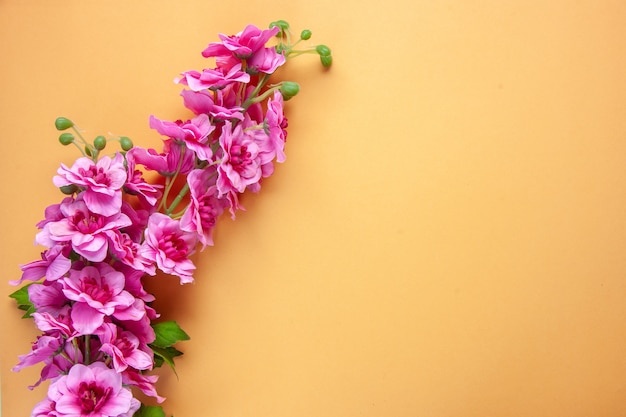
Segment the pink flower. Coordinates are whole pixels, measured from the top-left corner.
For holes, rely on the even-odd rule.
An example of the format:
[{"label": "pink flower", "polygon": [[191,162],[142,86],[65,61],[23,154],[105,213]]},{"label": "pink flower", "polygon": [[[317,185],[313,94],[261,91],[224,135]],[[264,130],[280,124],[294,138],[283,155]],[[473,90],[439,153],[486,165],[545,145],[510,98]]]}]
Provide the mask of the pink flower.
[{"label": "pink flower", "polygon": [[213,245],[212,232],[218,218],[224,210],[231,203],[226,199],[217,197],[218,191],[209,179],[215,174],[209,170],[205,169],[203,170],[194,170],[188,175],[187,180],[190,187],[191,200],[189,206],[183,215],[180,221],[180,226],[182,230],[189,232],[196,233],[203,246]]},{"label": "pink flower", "polygon": [[63,292],[68,299],[76,301],[72,308],[71,315],[74,327],[79,334],[92,334],[104,321],[104,317],[113,315],[117,307],[129,307],[134,303],[135,299],[131,294],[124,290],[125,280],[123,273],[117,271],[107,264],[99,264],[96,266],[87,266],[79,270],[71,270],[69,277],[63,279]]},{"label": "pink flower", "polygon": [[79,199],[70,204],[61,204],[61,210],[65,217],[59,221],[46,223],[42,231],[36,235],[36,242],[45,246],[52,246],[58,242],[71,242],[74,251],[88,260],[95,262],[100,262],[104,260],[107,254],[109,243],[109,234],[121,228],[131,225],[130,219],[124,214],[117,212],[110,216],[105,216],[91,212],[84,201]]},{"label": "pink flower", "polygon": [[62,376],[50,385],[48,392],[48,398],[55,403],[55,411],[59,417],[116,417],[124,414],[128,414],[132,407],[136,407],[131,391],[122,386],[122,376],[114,370],[109,368],[101,362],[96,362],[90,365],[75,364],[70,370],[68,374]]},{"label": "pink flower", "polygon": [[196,269],[192,262],[188,257],[194,252],[196,242],[196,238],[194,234],[184,232],[180,227],[180,223],[161,213],[153,213],[149,219],[147,228],[145,234],[145,240],[140,251],[145,258],[155,263],[161,271],[178,276],[181,280],[181,284],[193,281],[192,273]]},{"label": "pink flower", "polygon": [[175,80],[179,83],[189,86],[190,89],[194,91],[200,91],[208,89],[215,90],[221,89],[233,83],[248,83],[250,80],[250,75],[242,71],[241,72],[242,66],[240,63],[228,69],[204,69],[201,73],[194,70],[187,71],[181,74],[183,78]]},{"label": "pink flower", "polygon": [[231,122],[225,122],[219,141],[221,147],[223,151],[222,160],[218,167],[218,172],[217,187],[219,191],[219,196],[235,191],[241,193],[250,185],[256,184],[262,178],[261,162],[259,158],[259,154],[260,150],[254,136],[243,129],[240,122],[233,130]]},{"label": "pink flower", "polygon": [[125,233],[118,233],[120,234],[115,234],[111,240],[109,248],[114,258],[127,265],[137,270],[150,275],[155,275],[155,268],[151,261],[144,258],[140,252],[140,244],[134,241]]},{"label": "pink flower", "polygon": [[41,253],[42,260],[34,261],[20,266],[23,273],[19,280],[10,281],[11,285],[20,285],[24,280],[37,281],[45,276],[48,281],[53,281],[58,279],[68,272],[71,266],[71,262],[68,257],[70,250],[69,246],[65,245],[56,245],[46,251]]},{"label": "pink flower", "polygon": [[285,64],[286,60],[284,55],[277,53],[275,46],[270,48],[263,48],[257,51],[253,56],[248,59],[248,70],[252,73],[260,73],[272,74],[279,67]]},{"label": "pink flower", "polygon": [[219,38],[223,41],[219,43],[212,43],[201,53],[205,57],[218,57],[231,54],[238,58],[246,59],[252,56],[255,52],[264,47],[268,40],[274,36],[279,32],[279,28],[275,27],[267,30],[262,30],[253,25],[248,25],[244,30],[233,36],[227,36],[220,33]]},{"label": "pink flower", "polygon": [[63,286],[59,280],[55,281],[45,281],[41,284],[35,283],[29,286],[28,289],[29,298],[38,313],[49,313],[56,317],[63,313],[69,304],[69,301],[62,291]]},{"label": "pink flower", "polygon": [[85,157],[77,159],[73,166],[69,168],[63,164],[58,170],[58,175],[53,178],[54,184],[58,187],[74,184],[85,189],[83,198],[88,208],[91,212],[105,216],[110,216],[119,211],[122,201],[121,189],[127,178],[123,155],[117,153],[113,159],[107,156],[100,158],[96,164],[89,158]]},{"label": "pink flower", "polygon": [[280,163],[284,162],[286,159],[284,151],[285,141],[286,143],[288,121],[283,112],[283,98],[280,92],[276,91],[273,97],[268,100],[266,116],[270,139],[276,156],[276,161]]},{"label": "pink flower", "polygon": [[[160,192],[161,185],[153,185],[146,182],[141,171],[135,168],[135,162],[133,158],[127,158],[127,165],[128,179],[124,187],[124,191],[128,194],[137,196],[142,204],[150,207],[154,206],[161,195],[161,190]],[[138,148],[131,148],[131,150]]]},{"label": "pink flower", "polygon": [[162,403],[166,399],[158,395],[154,385],[158,379],[158,375],[146,375],[142,374],[135,370],[131,368],[127,368],[122,374],[124,384],[129,385],[136,386],[144,394],[151,397],[156,398],[158,403]]},{"label": "pink flower", "polygon": [[55,354],[63,344],[63,343],[60,337],[46,335],[38,336],[36,341],[32,344],[31,351],[27,354],[18,356],[19,363],[11,369],[12,371],[17,372],[25,367],[30,366],[43,361],[49,358]]},{"label": "pink flower", "polygon": [[149,349],[145,344],[141,345],[139,339],[132,332],[121,330],[115,325],[111,323],[106,323],[101,327],[101,331],[98,335],[102,343],[100,351],[112,358],[114,369],[118,372],[122,372],[129,366],[135,369],[140,370],[152,369],[153,364],[152,355],[148,353]]},{"label": "pink flower", "polygon": [[185,174],[194,168],[194,156],[192,152],[186,152],[186,148],[183,143],[169,139],[164,141],[164,152],[160,154],[155,149],[147,149],[136,147],[127,152],[126,157],[128,161],[145,166],[147,169],[157,171],[163,176],[170,177],[176,173],[178,168],[180,168],[180,173]]},{"label": "pink flower", "polygon": [[206,114],[201,114],[189,121],[185,122],[180,121],[174,122],[164,121],[152,116],[150,118],[150,127],[156,130],[160,133],[171,138],[184,142],[187,147],[193,151],[200,160],[209,161],[212,155],[212,152],[208,144],[208,135],[216,128],[211,125],[209,118]]},{"label": "pink flower", "polygon": [[219,103],[223,101],[223,90],[217,91],[217,102],[214,101],[212,92],[206,91],[201,91],[183,90],[181,93],[185,106],[196,114],[208,114],[215,119],[220,120],[236,119],[243,120],[243,108],[237,106],[229,107]]}]

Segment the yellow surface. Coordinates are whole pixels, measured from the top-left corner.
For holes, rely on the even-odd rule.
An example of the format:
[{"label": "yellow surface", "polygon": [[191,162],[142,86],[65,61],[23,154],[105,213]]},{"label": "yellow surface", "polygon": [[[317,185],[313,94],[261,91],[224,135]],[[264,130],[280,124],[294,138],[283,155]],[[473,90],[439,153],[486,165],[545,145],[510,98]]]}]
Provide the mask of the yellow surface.
[{"label": "yellow surface", "polygon": [[[143,146],[159,146],[159,137],[146,126],[150,113],[169,120],[187,116],[172,80],[180,71],[206,66],[199,52],[221,32],[234,33],[249,23],[264,25],[280,17],[314,32],[312,41],[328,43],[335,55],[335,67],[325,74],[311,57],[294,62],[282,75],[302,83],[302,93],[289,104],[288,158],[259,193],[243,199],[248,210],[234,222],[224,217],[215,235],[216,246],[198,255],[196,284],[182,287],[172,278],[151,281],[165,319],[176,319],[191,335],[178,366],[179,379],[166,372],[158,386],[167,399],[165,410],[176,417],[293,416],[626,416],[626,3],[618,1],[329,1],[26,1],[0,1],[0,108],[1,144],[0,275],[5,281],[19,276],[18,264],[37,259],[40,249],[31,245],[45,206],[61,199],[50,180],[60,162],[70,163],[77,154],[57,144],[53,121],[60,114],[71,118],[92,135],[110,132],[127,135]],[[37,333],[5,296],[15,288],[1,283],[2,412],[5,417],[27,416],[46,390],[25,388],[37,379],[39,367],[12,374],[17,355],[27,352]]]}]

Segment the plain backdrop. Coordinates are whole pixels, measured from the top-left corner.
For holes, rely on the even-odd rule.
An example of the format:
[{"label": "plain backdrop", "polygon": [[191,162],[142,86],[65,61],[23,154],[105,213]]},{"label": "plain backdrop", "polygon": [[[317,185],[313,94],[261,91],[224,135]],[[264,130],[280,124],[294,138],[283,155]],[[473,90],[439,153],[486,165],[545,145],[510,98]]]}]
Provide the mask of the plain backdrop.
[{"label": "plain backdrop", "polygon": [[626,99],[626,2],[602,0],[564,1],[329,1],[148,1],[2,0],[0,4],[0,277],[2,413],[6,417],[26,416],[46,394],[46,384],[31,392],[26,387],[37,380],[40,366],[12,373],[18,355],[27,353],[38,332],[6,296],[16,289],[5,282],[20,276],[19,265],[37,259],[42,248],[32,245],[44,208],[62,199],[50,180],[61,162],[69,164],[79,155],[57,143],[54,118],[69,116],[89,135],[126,135],[142,146],[160,147],[160,136],[148,128],[149,115],[171,120],[190,117],[172,80],[182,71],[211,66],[199,53],[221,33],[234,34],[251,22],[262,27],[277,19],[287,19],[297,32],[308,27],[314,34],[309,44],[326,43],[336,57],[331,71],[324,71],[313,56],[300,57],[276,76],[300,82],[302,92],[286,106],[289,119],[287,158],[257,194],[243,197],[245,208],[234,222],[225,216],[216,228],[215,246],[195,255],[198,271],[193,285],[180,286],[175,278],[160,276],[148,280],[164,319],[177,320],[192,338],[178,347],[186,353],[178,362],[178,377],[164,371],[158,385],[167,413],[177,417],[294,416],[478,417],[489,416],[626,416]]}]

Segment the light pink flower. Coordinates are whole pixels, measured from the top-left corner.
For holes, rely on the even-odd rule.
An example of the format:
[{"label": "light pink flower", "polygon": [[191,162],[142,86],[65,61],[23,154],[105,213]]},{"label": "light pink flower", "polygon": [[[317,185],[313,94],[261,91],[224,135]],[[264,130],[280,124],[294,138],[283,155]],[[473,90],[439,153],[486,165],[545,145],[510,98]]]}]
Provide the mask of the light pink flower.
[{"label": "light pink flower", "polygon": [[171,218],[161,213],[153,213],[149,219],[147,228],[145,234],[145,240],[141,249],[141,254],[147,259],[155,263],[160,270],[168,274],[172,274],[177,276],[181,279],[181,284],[194,281],[192,275],[195,267],[189,257],[195,250],[196,239],[195,235],[181,230],[179,221]]},{"label": "light pink flower", "polygon": [[144,394],[151,397],[156,398],[158,403],[162,403],[166,399],[158,395],[155,388],[155,384],[158,379],[158,375],[146,375],[142,374],[135,370],[131,368],[127,368],[123,373],[122,371],[123,384],[135,386]]},{"label": "light pink flower", "polygon": [[242,71],[241,63],[227,69],[205,69],[201,72],[193,70],[187,71],[181,74],[183,77],[174,81],[188,86],[192,91],[200,91],[208,89],[215,90],[221,89],[233,83],[248,83],[250,80],[250,75]]},{"label": "light pink flower", "polygon": [[109,368],[103,362],[96,362],[90,365],[75,364],[70,370],[68,374],[62,376],[51,384],[48,391],[48,398],[56,403],[55,410],[58,416],[77,417],[116,417],[128,413],[134,405],[132,393],[128,388],[124,388],[122,384],[122,376],[114,370]]},{"label": "light pink flower", "polygon": [[23,273],[19,280],[13,280],[9,282],[12,285],[20,285],[24,280],[36,281],[44,277],[49,281],[53,281],[58,279],[68,272],[71,266],[71,262],[68,257],[71,248],[68,245],[58,244],[41,253],[41,260],[35,261],[19,266]]},{"label": "light pink flower", "polygon": [[100,262],[104,260],[107,254],[109,243],[109,234],[121,228],[131,225],[130,219],[124,214],[117,212],[110,216],[105,216],[91,212],[84,201],[79,199],[70,204],[61,204],[61,210],[65,217],[59,221],[49,222],[44,226],[43,230],[36,235],[36,242],[44,246],[52,246],[58,242],[71,242],[74,251],[88,260],[95,262]]},{"label": "light pink flower", "polygon": [[132,332],[121,330],[115,324],[107,323],[102,326],[98,335],[102,344],[99,350],[111,357],[114,368],[117,372],[122,372],[129,366],[135,369],[140,370],[152,369],[153,364],[152,355],[148,353],[149,349],[146,344],[141,344],[139,339]]},{"label": "light pink flower", "polygon": [[225,122],[219,141],[223,153],[221,161],[218,167],[217,189],[218,187],[220,197],[232,191],[241,193],[249,186],[258,183],[262,176],[261,163],[259,156],[260,149],[254,135],[244,130],[241,123],[237,124],[233,130],[231,122]]},{"label": "light pink flower", "polygon": [[31,417],[57,417],[60,415],[56,411],[56,404],[48,398],[47,398],[37,404],[33,409],[31,413]]},{"label": "light pink flower", "polygon": [[31,345],[31,351],[27,354],[18,356],[19,362],[12,369],[12,371],[17,372],[25,367],[33,365],[48,359],[56,353],[63,344],[62,338],[55,336],[43,335],[37,337],[37,340]]},{"label": "light pink flower", "polygon": [[127,177],[123,156],[118,152],[113,159],[107,156],[100,158],[96,164],[90,158],[84,157],[77,159],[71,168],[62,164],[58,171],[58,175],[53,178],[54,184],[58,187],[74,184],[84,189],[84,201],[91,212],[105,216],[110,216],[119,211],[122,201],[121,189],[125,182]]},{"label": "light pink flower", "polygon": [[117,307],[127,307],[133,304],[135,299],[131,294],[124,290],[125,280],[124,274],[114,269],[107,264],[97,264],[97,266],[87,266],[79,270],[70,271],[69,277],[63,279],[63,292],[68,299],[75,301],[71,313],[74,327],[79,334],[92,334],[104,321],[104,317],[113,315]]},{"label": "light pink flower", "polygon": [[202,170],[194,170],[188,175],[187,180],[190,187],[190,204],[180,220],[180,226],[182,230],[189,232],[196,233],[203,246],[213,245],[212,232],[218,218],[222,213],[230,204],[227,199],[217,197],[218,192],[217,188],[210,179],[215,174],[211,170],[206,169]]},{"label": "light pink flower", "polygon": [[180,121],[173,122],[160,120],[154,116],[150,116],[150,127],[156,130],[163,135],[184,142],[187,147],[194,152],[200,160],[209,161],[212,155],[212,152],[208,143],[208,136],[215,128],[211,123],[207,114],[200,114],[191,120],[186,122]]}]

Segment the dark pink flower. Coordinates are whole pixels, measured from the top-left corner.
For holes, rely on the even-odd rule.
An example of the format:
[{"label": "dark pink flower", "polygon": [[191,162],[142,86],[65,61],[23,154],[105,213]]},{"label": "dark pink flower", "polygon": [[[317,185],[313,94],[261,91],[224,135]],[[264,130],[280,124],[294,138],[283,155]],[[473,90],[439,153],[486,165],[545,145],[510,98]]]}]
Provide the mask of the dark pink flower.
[{"label": "dark pink flower", "polygon": [[112,236],[109,248],[114,258],[127,265],[137,270],[150,275],[155,275],[155,267],[150,260],[145,259],[140,252],[140,244],[134,241],[125,233],[120,233]]},{"label": "dark pink flower", "polygon": [[153,213],[149,219],[147,228],[145,234],[145,240],[141,249],[141,254],[147,259],[155,263],[160,270],[166,273],[178,276],[181,280],[181,284],[194,281],[192,275],[195,267],[189,257],[195,251],[196,239],[195,234],[188,233],[180,229],[180,222],[169,217],[161,213]]},{"label": "dark pink flower", "polygon": [[122,385],[122,376],[114,370],[109,368],[103,362],[96,362],[90,365],[75,364],[70,370],[68,374],[62,376],[51,384],[48,391],[48,398],[56,403],[55,410],[58,416],[89,417],[115,417],[128,413],[135,405],[131,391]]},{"label": "dark pink flower", "polygon": [[[153,185],[145,181],[142,171],[135,168],[135,162],[133,158],[127,158],[127,167],[128,179],[124,186],[124,191],[128,194],[137,196],[144,206],[153,207],[161,195],[161,185]],[[131,151],[139,148],[133,147]]]},{"label": "dark pink flower", "polygon": [[149,348],[145,344],[141,344],[137,336],[130,332],[119,329],[115,324],[107,323],[102,326],[98,335],[102,344],[99,350],[111,357],[114,369],[118,372],[122,372],[129,366],[135,369],[140,370],[152,369],[153,363],[153,359]]},{"label": "dark pink flower", "polygon": [[268,100],[266,119],[269,135],[276,157],[276,161],[280,163],[284,162],[286,159],[284,151],[285,141],[286,143],[288,120],[284,115],[283,106],[283,99],[282,94],[278,91],[276,91],[273,97]]},{"label": "dark pink flower", "polygon": [[153,116],[150,116],[150,127],[156,130],[163,135],[176,140],[184,142],[187,147],[195,153],[198,159],[206,161],[211,160],[212,152],[208,144],[208,136],[215,128],[211,123],[207,114],[200,114],[191,120],[186,122],[180,121],[173,122],[161,120]]},{"label": "dark pink flower", "polygon": [[70,204],[62,204],[61,209],[65,217],[58,221],[47,223],[41,232],[36,235],[36,242],[45,246],[52,246],[58,242],[71,242],[74,251],[88,260],[95,262],[102,262],[106,257],[109,245],[109,233],[132,224],[130,220],[125,214],[118,212],[110,216],[105,216],[91,212],[84,201],[79,199]]},{"label": "dark pink flower", "polygon": [[58,187],[74,184],[84,189],[84,201],[91,212],[105,216],[110,216],[119,211],[122,201],[121,189],[127,178],[123,155],[117,153],[113,159],[107,156],[100,158],[97,163],[86,157],[77,159],[73,166],[69,168],[63,164],[58,170],[58,175],[53,178],[54,184]]},{"label": "dark pink flower", "polygon": [[261,73],[272,74],[279,67],[285,64],[286,60],[284,55],[277,53],[275,46],[270,48],[263,48],[259,50],[251,57],[247,60],[248,64],[248,70],[252,73]]},{"label": "dark pink flower", "polygon": [[28,289],[29,299],[33,304],[37,312],[42,313],[49,313],[56,317],[63,313],[69,304],[69,301],[62,291],[63,287],[60,281],[45,281],[42,283],[36,283],[29,286]]},{"label": "dark pink flower", "polygon": [[133,304],[135,299],[131,294],[124,290],[125,282],[125,277],[123,273],[117,271],[107,264],[100,264],[96,266],[87,266],[79,270],[70,271],[69,277],[63,279],[63,292],[68,299],[75,301],[72,307],[71,315],[74,327],[80,334],[92,334],[104,321],[104,317],[113,315],[117,307],[127,307]]},{"label": "dark pink flower", "polygon": [[193,70],[187,71],[181,74],[182,78],[175,81],[188,86],[192,91],[200,91],[208,89],[215,90],[221,89],[233,83],[248,83],[250,80],[250,75],[242,71],[241,63],[227,69],[205,69],[201,72]]},{"label": "dark pink flower", "polygon": [[180,142],[169,139],[164,141],[164,153],[159,153],[154,149],[147,149],[136,147],[127,152],[126,156],[128,161],[132,161],[133,164],[140,164],[150,170],[158,171],[162,176],[169,177],[173,176],[177,171],[182,174],[188,173],[194,166],[195,161],[193,152],[187,152],[184,144]]},{"label": "dark pink flower", "polygon": [[264,47],[268,40],[274,36],[279,32],[279,28],[275,27],[267,30],[262,30],[253,25],[248,25],[244,30],[232,36],[222,34],[218,35],[222,42],[216,43],[212,43],[201,53],[205,57],[218,57],[232,54],[235,57],[244,59],[250,57],[260,49]]},{"label": "dark pink flower", "polygon": [[239,106],[227,107],[218,103],[224,95],[221,91],[217,93],[218,104],[213,100],[213,93],[208,91],[201,91],[183,90],[181,93],[185,106],[196,114],[208,114],[215,119],[220,120],[236,119],[243,120],[243,109]]},{"label": "dark pink flower", "polygon": [[180,226],[182,230],[189,232],[196,233],[203,246],[213,245],[212,235],[212,231],[216,223],[217,219],[230,204],[227,199],[217,197],[218,192],[217,188],[210,179],[215,174],[210,170],[205,169],[203,170],[194,170],[188,175],[187,180],[190,187],[190,204],[180,220]]},{"label": "dark pink flower", "polygon": [[18,356],[19,363],[11,369],[12,371],[17,372],[25,367],[34,365],[47,359],[56,354],[60,347],[63,346],[63,340],[59,337],[46,335],[38,336],[36,341],[32,344],[31,351],[27,354]]}]

